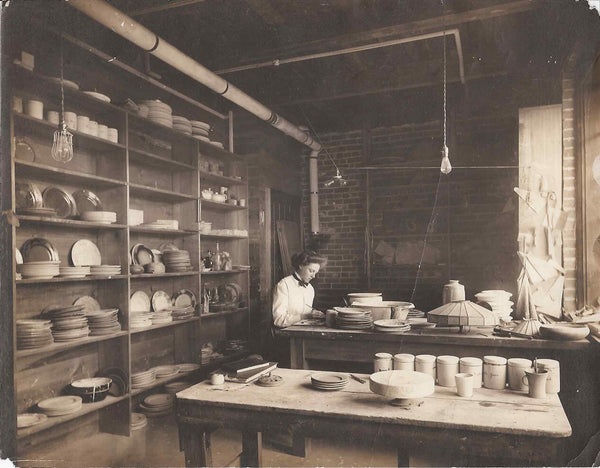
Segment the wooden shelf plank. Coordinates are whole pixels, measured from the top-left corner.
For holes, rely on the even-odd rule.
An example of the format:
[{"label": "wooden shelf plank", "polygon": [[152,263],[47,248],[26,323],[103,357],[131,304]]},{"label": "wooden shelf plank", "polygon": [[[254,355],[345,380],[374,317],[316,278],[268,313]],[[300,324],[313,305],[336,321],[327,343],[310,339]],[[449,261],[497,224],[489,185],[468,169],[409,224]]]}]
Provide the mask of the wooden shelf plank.
[{"label": "wooden shelf plank", "polygon": [[35,349],[17,350],[16,353],[16,358],[18,358],[40,354],[50,355],[64,350],[78,347],[93,343],[109,340],[123,336],[125,336],[129,333],[126,330],[109,335],[91,336],[77,340],[68,342],[56,342],[50,345]]},{"label": "wooden shelf plank", "polygon": [[122,181],[69,170],[27,161],[15,160],[15,170],[17,177],[36,178],[42,178],[45,180],[73,184],[71,183],[94,187],[106,187],[127,186],[126,182]]},{"label": "wooden shelf plank", "polygon": [[168,323],[155,325],[149,327],[136,329],[131,329],[130,332],[132,334],[142,333],[158,329],[169,327],[185,324],[201,320],[197,315],[191,318],[184,320],[174,320]]},{"label": "wooden shelf plank", "polygon": [[209,172],[200,170],[199,173],[200,179],[204,181],[209,181],[227,185],[247,185],[247,182],[245,180],[239,179],[233,177],[223,176]]},{"label": "wooden shelf plank", "polygon": [[[73,136],[73,144],[75,153],[80,149],[99,152],[103,154],[119,156],[124,158],[125,154],[125,146],[121,144],[69,129]],[[14,112],[15,132],[16,136],[21,136],[22,130],[33,131],[50,137],[57,128],[55,124],[23,114]]]},{"label": "wooden shelf plank", "polygon": [[201,239],[230,239],[234,240],[239,239],[248,239],[248,236],[225,235],[223,235],[225,234],[200,234]]},{"label": "wooden shelf plank", "polygon": [[130,233],[141,233],[154,235],[161,236],[167,235],[172,236],[188,236],[197,234],[198,231],[192,231],[177,229],[157,229],[141,226],[130,226]]},{"label": "wooden shelf plank", "polygon": [[250,270],[245,270],[239,269],[237,270],[217,271],[212,271],[202,272],[201,274],[202,276],[207,275],[232,275],[247,272]]},{"label": "wooden shelf plank", "polygon": [[17,429],[17,439],[22,439],[55,426],[62,423],[76,419],[82,416],[102,409],[115,404],[126,399],[130,396],[126,394],[118,397],[107,395],[104,400],[93,403],[83,403],[82,408],[77,412],[61,416],[53,417],[49,417],[45,422],[28,428]]},{"label": "wooden shelf plank", "polygon": [[219,316],[223,316],[235,314],[248,312],[249,308],[245,307],[246,308],[240,308],[228,310],[217,312],[210,312],[206,314],[201,314],[200,316],[201,320],[206,318],[210,318]]},{"label": "wooden shelf plank", "polygon": [[242,207],[238,205],[232,205],[225,203],[216,202],[209,200],[201,199],[201,207],[209,210],[220,211],[225,211],[246,210],[248,207]]},{"label": "wooden shelf plank", "polygon": [[16,282],[17,285],[30,285],[48,283],[56,283],[79,282],[102,281],[118,280],[121,279],[125,279],[129,276],[125,274],[119,274],[121,275],[105,276],[87,276],[84,278],[74,278],[56,277],[48,279],[37,279],[33,278],[18,280]]},{"label": "wooden shelf plank", "polygon": [[158,274],[147,273],[137,274],[133,274],[129,277],[133,280],[136,279],[155,279],[169,277],[174,277],[191,276],[196,275],[200,272],[196,271],[191,271],[187,272],[173,272]]},{"label": "wooden shelf plank", "polygon": [[18,215],[19,223],[26,225],[30,224],[41,225],[51,225],[68,227],[70,229],[74,228],[79,229],[99,230],[110,229],[124,229],[128,226],[120,224],[110,224],[96,223],[78,220],[44,217],[40,216],[22,215]]},{"label": "wooden shelf plank", "polygon": [[154,188],[138,184],[129,183],[130,195],[137,197],[146,197],[151,200],[169,202],[181,202],[193,200],[197,200],[197,197],[190,195],[167,190]]},{"label": "wooden shelf plank", "polygon": [[192,165],[173,160],[162,156],[159,156],[143,150],[129,147],[129,157],[130,161],[138,162],[172,171],[186,171],[190,170],[195,171],[196,167]]}]

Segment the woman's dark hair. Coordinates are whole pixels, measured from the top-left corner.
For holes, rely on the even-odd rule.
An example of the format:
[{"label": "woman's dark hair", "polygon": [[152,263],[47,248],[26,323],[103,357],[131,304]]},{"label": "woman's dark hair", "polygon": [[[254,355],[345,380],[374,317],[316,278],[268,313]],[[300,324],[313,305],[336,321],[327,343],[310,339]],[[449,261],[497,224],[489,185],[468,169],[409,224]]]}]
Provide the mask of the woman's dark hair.
[{"label": "woman's dark hair", "polygon": [[300,252],[293,255],[291,259],[292,266],[297,269],[301,266],[307,265],[311,263],[316,263],[323,267],[327,263],[327,259],[323,256],[314,251],[310,250],[305,250]]}]

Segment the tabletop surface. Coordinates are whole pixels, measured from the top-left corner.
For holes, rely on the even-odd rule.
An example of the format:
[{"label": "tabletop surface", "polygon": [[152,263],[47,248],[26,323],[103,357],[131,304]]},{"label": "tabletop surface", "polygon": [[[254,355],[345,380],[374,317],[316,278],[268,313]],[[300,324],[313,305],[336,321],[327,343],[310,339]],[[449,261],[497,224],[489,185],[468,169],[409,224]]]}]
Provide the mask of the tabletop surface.
[{"label": "tabletop surface", "polygon": [[[208,406],[247,409],[258,413],[278,411],[310,416],[344,418],[359,421],[438,428],[456,429],[507,434],[559,438],[571,436],[571,427],[557,395],[549,395],[547,399],[532,399],[526,393],[507,390],[474,389],[473,398],[462,398],[457,396],[455,388],[435,387],[435,392],[424,399],[423,405],[406,409],[390,405],[386,399],[369,391],[369,382],[363,384],[351,378],[344,390],[331,392],[317,390],[312,387],[310,376],[321,372],[305,370],[277,369],[274,373],[283,377],[284,383],[277,387],[262,387],[255,384],[226,383],[219,386],[212,386],[208,381],[202,382],[176,394],[181,404],[191,404]],[[368,379],[369,375],[360,375]]]},{"label": "tabletop surface", "polygon": [[348,330],[310,325],[294,325],[283,329],[277,330],[277,334],[290,337],[351,340],[356,339],[395,342],[402,341],[420,343],[450,344],[480,346],[512,347],[542,349],[573,350],[590,349],[592,344],[587,339],[572,341],[562,341],[495,336],[491,327],[483,327],[474,329],[467,333],[459,333],[457,328],[440,328],[417,330],[412,330],[408,332],[392,333],[383,333],[371,330]]}]

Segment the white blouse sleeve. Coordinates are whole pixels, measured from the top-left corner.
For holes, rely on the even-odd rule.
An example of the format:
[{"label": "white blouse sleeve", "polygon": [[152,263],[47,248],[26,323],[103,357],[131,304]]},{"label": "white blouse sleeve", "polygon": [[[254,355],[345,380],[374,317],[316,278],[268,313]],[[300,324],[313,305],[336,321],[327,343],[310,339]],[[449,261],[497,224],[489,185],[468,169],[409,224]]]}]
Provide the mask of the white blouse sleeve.
[{"label": "white blouse sleeve", "polygon": [[288,326],[290,320],[288,316],[289,314],[289,293],[287,285],[285,281],[279,281],[276,287],[273,300],[272,310],[274,327],[283,328]]}]

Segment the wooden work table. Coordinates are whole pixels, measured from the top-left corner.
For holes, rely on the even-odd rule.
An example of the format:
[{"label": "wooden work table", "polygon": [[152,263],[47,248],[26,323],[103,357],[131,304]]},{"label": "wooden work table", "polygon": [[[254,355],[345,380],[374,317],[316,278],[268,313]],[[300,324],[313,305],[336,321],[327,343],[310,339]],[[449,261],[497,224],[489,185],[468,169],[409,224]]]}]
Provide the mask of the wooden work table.
[{"label": "wooden work table", "polygon": [[599,346],[586,340],[574,341],[557,341],[494,336],[491,328],[479,328],[465,334],[449,329],[428,329],[403,333],[384,333],[372,331],[340,330],[321,326],[297,326],[278,330],[277,335],[290,338],[291,367],[299,369],[322,369],[358,372],[372,372],[373,355],[377,352],[446,355],[482,357],[486,355],[497,355],[506,357],[541,358],[557,359],[560,363],[561,375],[561,388],[560,397],[573,428],[574,435],[569,446],[569,455],[574,456],[580,452],[587,441],[598,429],[597,415],[600,408],[597,393],[599,382],[597,367]]},{"label": "wooden work table", "polygon": [[310,382],[311,371],[303,370],[279,369],[274,372],[285,380],[281,386],[267,387],[229,383],[215,387],[204,381],[177,394],[177,415],[180,431],[180,446],[184,450],[187,466],[209,466],[212,462],[210,455],[210,433],[219,427],[242,431],[243,451],[240,466],[259,466],[261,459],[261,433],[265,431],[284,431],[290,428],[303,437],[374,441],[374,446],[393,446],[397,448],[399,466],[408,465],[409,453],[431,450],[447,455],[448,463],[465,458],[496,466],[507,463],[517,466],[546,465],[564,465],[563,445],[571,433],[571,427],[558,398],[555,394],[543,400],[530,399],[525,393],[506,390],[475,389],[472,398],[459,398],[453,388],[435,387],[435,393],[425,398],[422,406],[406,409],[390,405],[388,400],[371,392],[368,384],[353,380],[341,391],[325,392],[314,389]]}]

